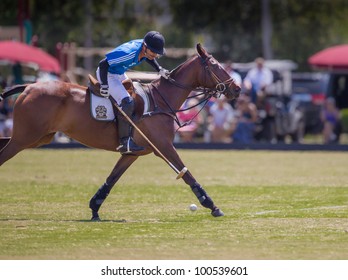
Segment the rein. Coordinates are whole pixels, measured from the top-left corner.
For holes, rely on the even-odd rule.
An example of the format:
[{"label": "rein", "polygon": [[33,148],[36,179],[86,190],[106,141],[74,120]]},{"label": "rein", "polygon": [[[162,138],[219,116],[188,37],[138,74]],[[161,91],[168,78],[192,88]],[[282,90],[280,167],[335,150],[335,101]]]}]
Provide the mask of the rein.
[{"label": "rein", "polygon": [[[187,111],[193,108],[198,106],[204,102],[203,106],[199,109],[199,110],[190,120],[183,123],[182,124],[175,113],[175,120],[178,126],[178,128],[176,131],[183,127],[191,124],[192,122],[199,114],[204,108],[211,98],[213,96],[211,95],[194,105],[187,108],[180,110],[175,111],[178,112],[182,112]],[[190,97],[187,99],[192,98],[194,97]]]},{"label": "rein", "polygon": [[[177,130],[192,123],[192,122],[197,116],[201,112],[212,97],[216,95],[216,93],[210,94],[211,90],[210,90],[206,88],[191,88],[192,92],[193,90],[197,92],[195,95],[187,97],[186,100],[190,99],[195,98],[202,95],[205,96],[204,99],[193,105],[184,109],[174,110],[167,101],[162,95],[160,91],[159,91],[157,87],[154,87],[158,93],[169,109],[170,110],[170,114],[169,115],[173,117],[178,126]],[[203,103],[204,103],[202,107],[199,110],[189,121],[182,123],[180,121],[177,115],[178,112],[182,112],[187,111],[198,106]],[[180,87],[184,89],[189,89],[185,88],[181,85]]]}]

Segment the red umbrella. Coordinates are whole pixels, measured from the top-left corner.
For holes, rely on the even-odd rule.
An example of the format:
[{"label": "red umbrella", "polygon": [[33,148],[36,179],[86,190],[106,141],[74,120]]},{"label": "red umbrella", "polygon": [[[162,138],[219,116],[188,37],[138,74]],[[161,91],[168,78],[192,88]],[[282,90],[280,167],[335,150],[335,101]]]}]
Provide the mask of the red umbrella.
[{"label": "red umbrella", "polygon": [[319,52],[311,56],[308,60],[309,64],[319,68],[338,69],[344,69],[344,68],[348,69],[348,44],[344,44],[346,45],[341,45],[330,47]]},{"label": "red umbrella", "polygon": [[58,73],[60,72],[60,66],[58,60],[52,56],[40,49],[20,42],[12,41],[0,41],[0,60],[5,60],[16,61],[26,63],[32,63],[37,64],[40,69],[51,72]]}]

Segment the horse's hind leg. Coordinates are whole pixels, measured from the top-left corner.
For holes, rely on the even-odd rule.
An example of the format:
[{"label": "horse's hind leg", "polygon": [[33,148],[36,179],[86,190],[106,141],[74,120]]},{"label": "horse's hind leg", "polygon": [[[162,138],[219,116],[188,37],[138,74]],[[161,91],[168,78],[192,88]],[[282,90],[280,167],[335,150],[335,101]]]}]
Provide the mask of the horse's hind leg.
[{"label": "horse's hind leg", "polygon": [[110,192],[113,187],[119,179],[128,168],[138,157],[129,155],[122,155],[111,172],[106,181],[98,190],[94,196],[90,200],[89,206],[92,211],[92,221],[100,221],[98,212],[102,204]]},{"label": "horse's hind leg", "polygon": [[53,138],[55,133],[51,133],[47,135],[46,135],[35,142],[31,144],[24,144],[20,141],[16,141],[15,137],[10,138],[10,139],[3,149],[0,152],[0,166],[7,161],[13,157],[21,151],[27,148],[31,148],[38,147],[44,144],[50,143],[51,142]]},{"label": "horse's hind leg", "polygon": [[23,148],[11,139],[6,145],[0,152],[0,166],[7,161],[13,157],[22,150],[25,148]]}]

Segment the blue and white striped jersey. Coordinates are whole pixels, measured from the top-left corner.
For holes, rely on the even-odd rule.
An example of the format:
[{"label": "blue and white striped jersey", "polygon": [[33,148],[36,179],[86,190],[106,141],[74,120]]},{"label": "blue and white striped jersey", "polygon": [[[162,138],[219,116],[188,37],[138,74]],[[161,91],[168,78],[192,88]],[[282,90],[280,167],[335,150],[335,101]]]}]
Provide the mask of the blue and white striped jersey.
[{"label": "blue and white striped jersey", "polygon": [[120,75],[125,73],[128,69],[137,65],[147,58],[143,57],[139,62],[139,55],[142,47],[143,39],[137,39],[125,43],[117,47],[110,52],[106,54],[106,58],[108,62],[109,66],[108,72],[114,74],[118,74]]}]

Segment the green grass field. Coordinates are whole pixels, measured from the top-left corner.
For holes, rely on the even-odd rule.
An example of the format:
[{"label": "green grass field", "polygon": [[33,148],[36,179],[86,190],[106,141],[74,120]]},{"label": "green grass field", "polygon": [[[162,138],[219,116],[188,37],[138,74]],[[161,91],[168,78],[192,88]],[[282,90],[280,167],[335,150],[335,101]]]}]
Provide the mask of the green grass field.
[{"label": "green grass field", "polygon": [[179,151],[186,165],[211,196],[215,202],[225,213],[225,217],[213,218],[210,211],[199,206],[197,212],[191,212],[187,207],[192,203],[199,204],[190,189],[182,180],[175,180],[176,175],[162,160],[151,155],[139,159],[124,175],[112,191],[100,210],[102,222],[90,222],[91,213],[88,207],[89,200],[105,180],[119,156],[115,153],[88,149],[84,150],[25,150],[0,168],[0,259],[242,259],[310,259],[319,260],[348,259],[348,154],[331,152],[281,152],[259,151]]}]

